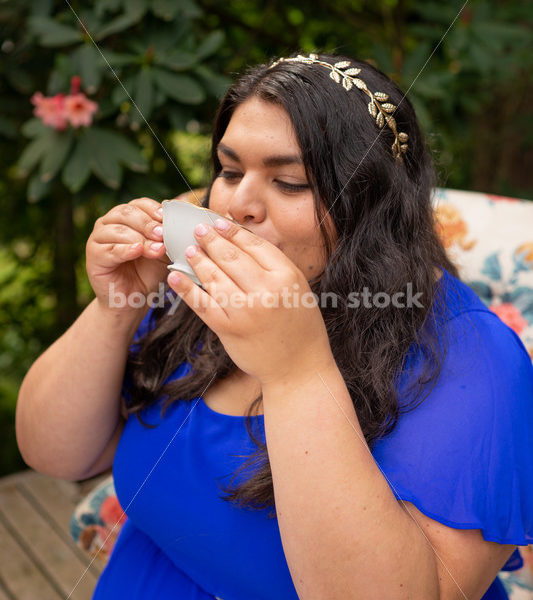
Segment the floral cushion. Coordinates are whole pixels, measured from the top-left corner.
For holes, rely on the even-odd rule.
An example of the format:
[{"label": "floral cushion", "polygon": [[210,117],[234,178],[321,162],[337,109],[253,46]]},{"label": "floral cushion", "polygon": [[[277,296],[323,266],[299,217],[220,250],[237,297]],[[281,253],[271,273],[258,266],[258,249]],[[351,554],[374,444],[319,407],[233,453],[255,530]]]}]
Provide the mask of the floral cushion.
[{"label": "floral cushion", "polygon": [[[476,292],[489,308],[520,336],[533,360],[533,202],[478,193],[444,189],[437,189],[434,198],[437,228],[451,259],[458,267],[462,279]],[[77,544],[91,555],[106,562],[125,517],[116,497],[111,475],[97,486],[76,508],[71,521],[71,533]],[[533,600],[533,545],[515,553],[499,574],[511,600]],[[179,198],[192,201],[186,194]]]},{"label": "floral cushion", "polygon": [[478,295],[484,303],[520,336],[533,360],[533,202],[479,193],[438,189],[434,200],[438,231],[451,259],[458,267],[461,277]]},{"label": "floral cushion", "polygon": [[103,563],[107,561],[122,525],[126,517],[116,497],[112,476],[109,476],[92,490],[77,506],[71,518],[70,527],[70,532],[76,544],[91,556],[96,558]]}]

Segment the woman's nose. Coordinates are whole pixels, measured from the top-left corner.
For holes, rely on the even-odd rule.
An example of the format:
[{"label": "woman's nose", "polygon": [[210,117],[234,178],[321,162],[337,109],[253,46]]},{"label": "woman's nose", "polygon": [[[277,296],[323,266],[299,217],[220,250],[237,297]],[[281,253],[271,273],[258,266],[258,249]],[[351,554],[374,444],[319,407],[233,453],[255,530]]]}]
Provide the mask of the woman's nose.
[{"label": "woman's nose", "polygon": [[252,178],[248,179],[244,176],[235,188],[227,209],[230,217],[240,224],[252,223],[258,223],[264,220],[266,216],[266,208],[260,187]]}]

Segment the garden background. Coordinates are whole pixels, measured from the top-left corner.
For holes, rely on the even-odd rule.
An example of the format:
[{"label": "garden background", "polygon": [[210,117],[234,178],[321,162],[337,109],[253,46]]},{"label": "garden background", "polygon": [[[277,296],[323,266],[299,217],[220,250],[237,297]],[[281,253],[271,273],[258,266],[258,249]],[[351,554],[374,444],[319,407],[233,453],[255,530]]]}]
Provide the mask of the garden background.
[{"label": "garden background", "polygon": [[[334,51],[370,61],[399,83],[415,106],[437,164],[440,186],[533,199],[533,4],[528,0],[471,0],[464,5],[456,0],[346,0],[305,2],[301,0],[230,1],[204,0],[0,0],[0,476],[25,468],[16,446],[13,418],[19,384],[34,359],[68,327],[93,296],[84,271],[84,248],[95,219],[114,205],[145,195],[161,200],[207,183],[210,125],[219,99],[234,74],[248,66],[296,51]],[[70,120],[54,120],[55,105],[45,98],[61,103],[70,102]]]}]

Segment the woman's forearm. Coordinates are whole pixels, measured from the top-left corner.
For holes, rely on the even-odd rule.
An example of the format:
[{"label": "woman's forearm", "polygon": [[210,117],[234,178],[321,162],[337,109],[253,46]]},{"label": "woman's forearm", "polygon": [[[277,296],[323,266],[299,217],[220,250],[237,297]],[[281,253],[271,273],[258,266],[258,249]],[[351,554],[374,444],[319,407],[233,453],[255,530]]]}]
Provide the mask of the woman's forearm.
[{"label": "woman's forearm", "polygon": [[400,506],[368,449],[347,389],[336,365],[329,365],[319,374],[315,372],[290,381],[273,383],[263,388],[264,422],[269,457],[273,478],[277,516],[285,554],[298,595],[302,600],[335,599],[411,599],[430,600],[439,597],[437,569],[433,551],[416,524]]},{"label": "woman's forearm", "polygon": [[120,394],[129,344],[144,314],[138,311],[126,313],[105,308],[95,299],[64,334],[38,358],[26,375],[19,392],[16,413],[16,429],[18,445],[25,462],[34,469],[65,479],[80,479],[98,458],[112,437],[120,418]]}]

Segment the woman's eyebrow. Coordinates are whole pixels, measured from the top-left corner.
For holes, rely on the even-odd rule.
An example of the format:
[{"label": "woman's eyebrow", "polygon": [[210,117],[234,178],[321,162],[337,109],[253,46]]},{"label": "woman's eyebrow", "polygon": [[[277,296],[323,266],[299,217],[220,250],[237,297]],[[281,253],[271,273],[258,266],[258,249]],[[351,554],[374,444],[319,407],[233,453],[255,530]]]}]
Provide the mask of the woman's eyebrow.
[{"label": "woman's eyebrow", "polygon": [[[297,155],[274,155],[263,158],[263,164],[268,167],[281,166],[291,164],[303,164],[302,158]],[[240,159],[237,153],[232,149],[223,143],[219,143],[217,147],[217,151],[221,152],[236,162],[240,162]]]}]

